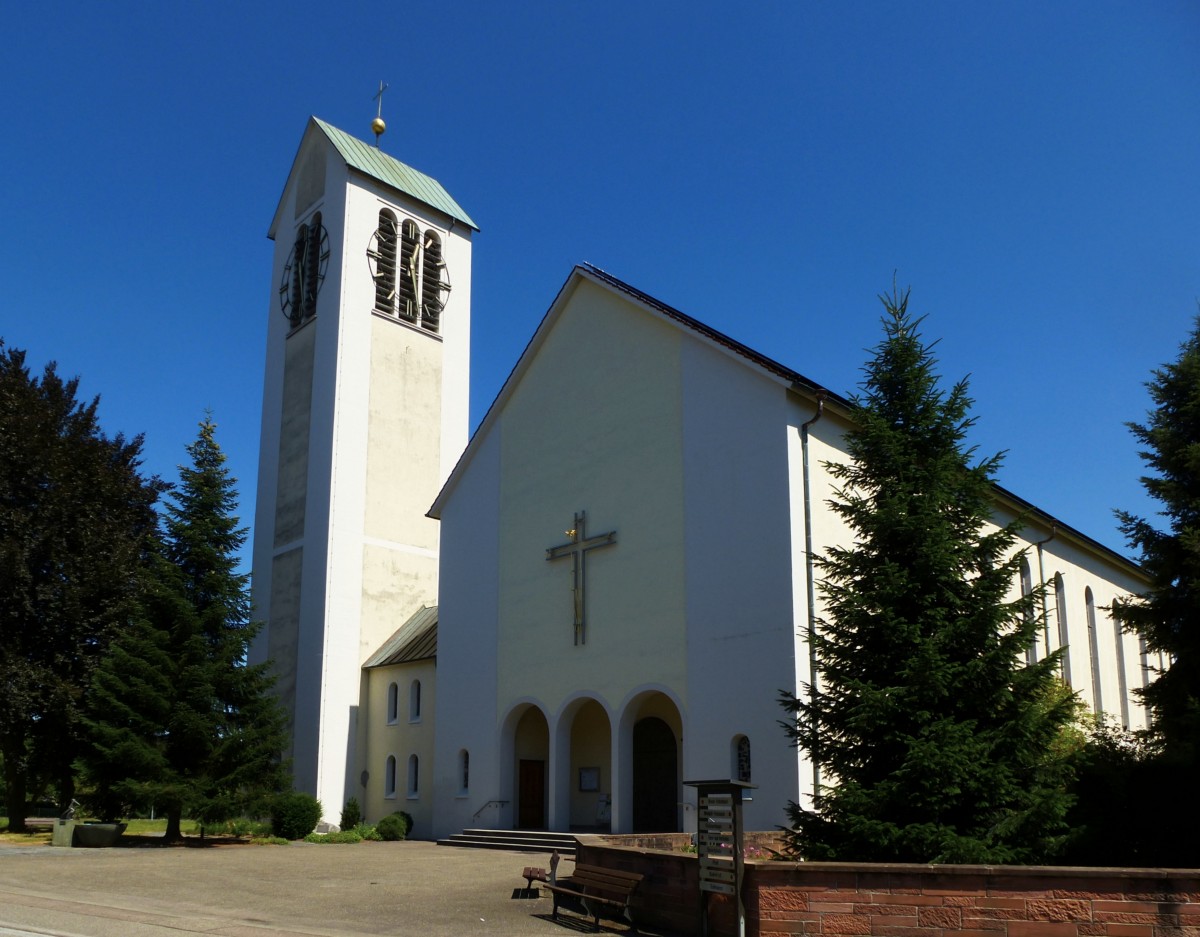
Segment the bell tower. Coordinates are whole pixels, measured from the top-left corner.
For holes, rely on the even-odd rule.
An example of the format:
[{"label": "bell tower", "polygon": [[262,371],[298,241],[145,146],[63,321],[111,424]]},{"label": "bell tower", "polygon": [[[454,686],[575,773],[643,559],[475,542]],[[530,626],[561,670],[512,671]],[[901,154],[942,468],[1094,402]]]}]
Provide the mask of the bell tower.
[{"label": "bell tower", "polygon": [[290,719],[291,757],[296,788],[316,795],[334,820],[357,784],[352,773],[362,663],[418,608],[437,601],[439,525],[425,515],[468,440],[471,241],[476,225],[437,181],[318,119],[310,118],[268,232],[275,245],[267,343],[253,555],[254,615],[265,624],[252,650],[252,661],[272,660],[278,677],[276,690]]}]

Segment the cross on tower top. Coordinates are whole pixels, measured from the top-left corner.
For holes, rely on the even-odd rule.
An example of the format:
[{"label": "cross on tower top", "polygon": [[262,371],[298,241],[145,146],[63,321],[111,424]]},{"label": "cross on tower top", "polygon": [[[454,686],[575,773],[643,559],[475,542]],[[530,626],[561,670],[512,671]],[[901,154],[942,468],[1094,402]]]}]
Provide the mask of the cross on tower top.
[{"label": "cross on tower top", "polygon": [[573,527],[565,532],[570,539],[567,543],[548,548],[546,552],[547,562],[571,555],[573,562],[574,642],[577,646],[586,643],[585,622],[585,560],[587,552],[594,549],[615,544],[615,530],[588,538],[585,530],[586,512],[582,511],[575,514]]}]

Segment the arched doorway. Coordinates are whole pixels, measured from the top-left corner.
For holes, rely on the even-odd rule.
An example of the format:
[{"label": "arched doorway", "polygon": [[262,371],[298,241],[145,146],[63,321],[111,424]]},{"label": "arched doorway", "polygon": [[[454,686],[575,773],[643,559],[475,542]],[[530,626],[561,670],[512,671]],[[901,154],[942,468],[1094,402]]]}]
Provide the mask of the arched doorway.
[{"label": "arched doorway", "polygon": [[639,719],[634,725],[632,736],[632,814],[634,832],[658,832],[675,831],[678,825],[677,814],[678,768],[677,742],[674,732],[664,720],[654,716]]},{"label": "arched doorway", "polygon": [[545,716],[536,706],[529,706],[522,714],[514,732],[513,746],[516,798],[515,827],[519,829],[545,829],[547,821],[547,768],[549,748],[549,737],[548,726]]}]

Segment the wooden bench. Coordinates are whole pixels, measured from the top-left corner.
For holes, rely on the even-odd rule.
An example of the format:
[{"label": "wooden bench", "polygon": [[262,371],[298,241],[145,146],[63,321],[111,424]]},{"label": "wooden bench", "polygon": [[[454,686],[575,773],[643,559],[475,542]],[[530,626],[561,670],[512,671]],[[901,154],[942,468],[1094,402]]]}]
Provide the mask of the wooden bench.
[{"label": "wooden bench", "polygon": [[594,918],[594,929],[598,931],[600,911],[603,907],[618,908],[633,925],[628,909],[632,895],[644,877],[640,874],[577,863],[572,876],[556,884],[549,884],[545,886],[553,895],[553,919],[557,919],[560,899],[563,895],[581,899],[586,913]]},{"label": "wooden bench", "polygon": [[534,881],[545,883],[549,883],[550,880],[545,869],[537,867],[525,867],[522,871],[522,875],[527,881],[527,892],[532,890]]}]

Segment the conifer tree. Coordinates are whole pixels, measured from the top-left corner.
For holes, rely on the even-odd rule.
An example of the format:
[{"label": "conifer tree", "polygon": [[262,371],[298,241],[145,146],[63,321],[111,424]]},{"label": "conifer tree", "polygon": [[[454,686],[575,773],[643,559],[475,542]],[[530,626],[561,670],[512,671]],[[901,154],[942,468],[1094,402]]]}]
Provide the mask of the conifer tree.
[{"label": "conifer tree", "polygon": [[5,778],[5,811],[11,831],[23,830],[27,798],[50,785],[65,805],[74,794],[73,763],[82,741],[80,718],[83,694],[98,660],[127,619],[144,556],[157,522],[153,506],[164,485],[141,475],[142,438],[107,437],[98,421],[98,398],[79,400],[79,378],[63,380],[52,362],[36,375],[27,366],[25,353],[0,343],[0,750]]},{"label": "conifer tree", "polygon": [[189,450],[192,465],[181,468],[181,482],[169,498],[160,553],[152,560],[139,615],[101,667],[93,684],[92,751],[84,767],[101,803],[111,811],[127,804],[150,801],[168,820],[167,839],[179,838],[182,815],[212,823],[254,808],[262,797],[283,787],[284,775],[279,756],[284,743],[282,714],[272,694],[266,665],[248,666],[244,658],[260,624],[251,621],[247,575],[237,572],[237,552],[246,539],[235,515],[236,494],[215,436],[215,424],[206,418]]},{"label": "conifer tree", "polygon": [[1163,654],[1169,662],[1140,693],[1152,716],[1149,739],[1151,753],[1142,772],[1144,783],[1158,789],[1145,791],[1148,796],[1168,798],[1174,809],[1168,837],[1149,848],[1158,864],[1195,865],[1200,858],[1200,812],[1194,792],[1200,788],[1200,465],[1200,320],[1198,316],[1176,360],[1155,371],[1147,385],[1154,407],[1144,424],[1128,424],[1141,446],[1140,456],[1152,473],[1140,479],[1146,490],[1161,506],[1164,528],[1125,511],[1117,511],[1123,532],[1151,580],[1151,588],[1133,601],[1115,604],[1112,611],[1125,628],[1139,633],[1149,651]]},{"label": "conifer tree", "polygon": [[966,381],[941,391],[933,357],[908,309],[908,292],[883,296],[885,336],[867,365],[846,443],[850,462],[826,466],[839,485],[830,506],[850,529],[849,543],[818,559],[825,610],[813,637],[819,674],[818,691],[799,699],[784,691],[782,703],[794,717],[784,724],[794,743],[807,749],[824,774],[811,809],[791,803],[788,850],[813,860],[1016,863],[1046,860],[1062,842],[1069,767],[1053,745],[1071,715],[1071,697],[1054,691],[1057,657],[1026,663],[1026,651],[1035,641],[1034,595],[1010,600],[1022,554],[1014,549],[1019,523],[993,527],[995,457],[976,462],[965,440],[972,421]]}]

